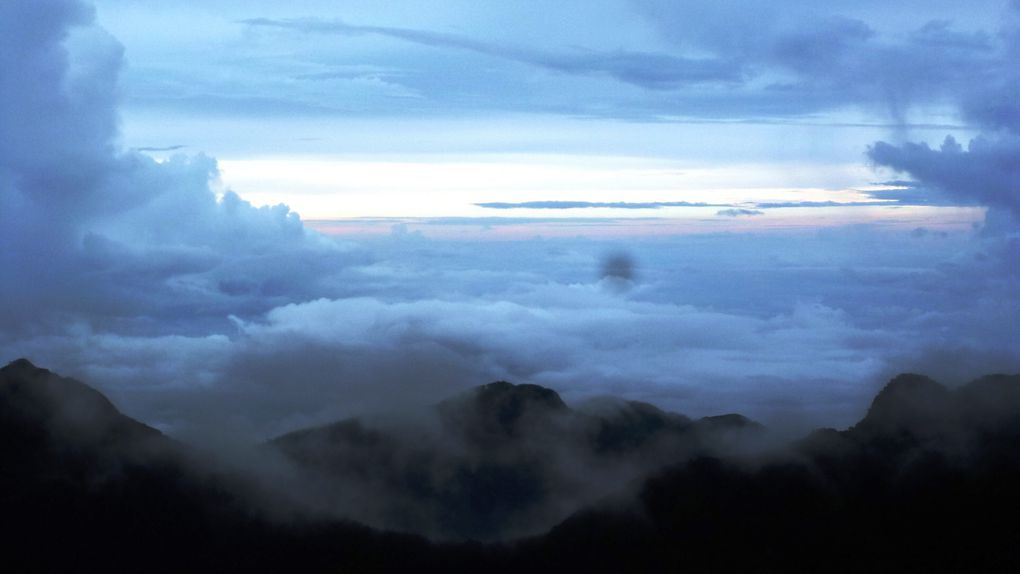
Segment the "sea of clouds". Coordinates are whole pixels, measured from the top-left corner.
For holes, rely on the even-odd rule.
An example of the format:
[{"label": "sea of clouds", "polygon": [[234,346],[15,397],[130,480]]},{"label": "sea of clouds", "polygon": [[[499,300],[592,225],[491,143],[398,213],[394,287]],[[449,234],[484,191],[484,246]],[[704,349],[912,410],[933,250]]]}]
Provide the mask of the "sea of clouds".
[{"label": "sea of clouds", "polygon": [[[218,182],[216,160],[203,155],[177,156],[163,163],[118,144],[118,76],[124,56],[118,42],[99,27],[89,6],[73,0],[15,0],[0,7],[0,363],[21,357],[99,387],[130,415],[180,437],[209,433],[256,439],[346,416],[433,404],[458,390],[499,379],[554,387],[569,402],[607,393],[642,400],[694,416],[738,411],[779,428],[851,424],[889,375],[912,369],[951,383],[995,371],[1020,372],[1020,242],[1015,221],[1020,203],[1020,103],[1014,98],[1020,75],[1002,59],[1017,51],[1020,37],[1008,22],[999,37],[998,60],[981,51],[974,61],[994,80],[964,89],[946,88],[965,117],[985,131],[967,145],[950,140],[936,150],[923,144],[875,142],[870,160],[913,177],[922,188],[959,203],[988,205],[986,225],[955,232],[870,225],[813,231],[706,234],[629,241],[588,238],[464,242],[405,233],[353,243],[318,234],[285,206],[255,207]],[[844,25],[848,39],[860,31]]]}]

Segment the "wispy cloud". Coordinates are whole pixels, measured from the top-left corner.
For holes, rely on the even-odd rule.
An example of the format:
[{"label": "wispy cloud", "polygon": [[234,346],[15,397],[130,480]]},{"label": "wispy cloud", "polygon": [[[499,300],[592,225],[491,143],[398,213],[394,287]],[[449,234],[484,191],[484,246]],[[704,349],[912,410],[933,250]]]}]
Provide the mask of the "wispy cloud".
[{"label": "wispy cloud", "polygon": [[717,216],[734,217],[752,216],[763,215],[765,211],[740,208],[731,208],[718,211],[716,214]]},{"label": "wispy cloud", "polygon": [[714,203],[679,201],[649,202],[599,202],[558,200],[515,202],[485,202],[473,204],[480,207],[492,209],[549,209],[554,210],[569,209],[607,208],[618,209],[658,209],[672,207],[704,207],[729,208],[724,212],[720,210],[719,215],[752,215],[752,213],[734,213],[740,211],[787,208],[854,207],[899,204],[896,200],[888,199],[886,200],[842,202],[832,201],[792,201],[770,202]]},{"label": "wispy cloud", "polygon": [[548,201],[504,202],[484,202],[474,204],[480,207],[494,209],[573,209],[596,208],[631,209],[657,209],[667,207],[728,207],[730,204],[717,204],[698,202],[677,201],[669,202],[598,202],[580,201],[550,200]]},{"label": "wispy cloud", "polygon": [[396,39],[424,46],[462,50],[526,64],[568,74],[605,74],[620,81],[650,89],[670,89],[704,83],[727,83],[741,81],[745,72],[735,62],[714,58],[688,58],[661,53],[620,50],[609,51],[577,49],[571,52],[556,53],[517,46],[492,43],[465,36],[418,29],[381,26],[353,25],[340,20],[326,20],[310,18],[286,19],[252,18],[241,21],[248,26],[288,30],[305,33],[352,35],[377,35]]},{"label": "wispy cloud", "polygon": [[[962,375],[1019,368],[1016,241],[994,242],[962,232],[950,234],[839,228],[780,236],[721,233],[632,243],[627,273],[635,285],[624,291],[607,285],[602,257],[620,244],[571,236],[535,238],[496,246],[403,233],[354,247],[313,233],[284,205],[256,207],[234,192],[218,194],[210,184],[218,175],[216,160],[202,155],[161,162],[118,146],[118,78],[123,51],[108,35],[96,34],[70,58],[69,30],[90,27],[91,12],[78,2],[0,1],[0,58],[0,172],[0,360],[25,355],[106,386],[130,413],[169,430],[220,424],[255,434],[324,422],[341,415],[383,409],[399,401],[428,403],[454,389],[501,378],[546,384],[573,398],[612,392],[699,414],[731,408],[777,420],[792,412],[830,415],[864,403],[889,371],[939,369]],[[989,105],[971,112],[974,120],[1005,135],[977,139],[966,148],[950,141],[937,150],[918,145],[874,146],[873,159],[966,199],[1011,209],[1016,205],[1015,83],[1006,75],[1000,84],[976,87],[990,92]],[[691,72],[686,62],[639,53],[554,54],[494,46],[468,38],[395,28],[354,27],[327,21],[321,33],[385,35],[415,44],[460,49],[570,72],[619,76],[654,89],[728,74]],[[679,202],[548,202],[490,205],[491,209],[596,207],[650,209],[674,206],[756,210],[784,207],[832,207],[872,203],[796,202],[726,205]],[[843,22],[841,40],[827,44],[827,58],[803,67],[826,64],[870,37],[865,29]],[[793,90],[776,97],[804,111]]]},{"label": "wispy cloud", "polygon": [[183,145],[172,145],[168,146],[147,146],[131,148],[135,151],[144,152],[162,152],[175,151],[187,148],[189,146]]}]

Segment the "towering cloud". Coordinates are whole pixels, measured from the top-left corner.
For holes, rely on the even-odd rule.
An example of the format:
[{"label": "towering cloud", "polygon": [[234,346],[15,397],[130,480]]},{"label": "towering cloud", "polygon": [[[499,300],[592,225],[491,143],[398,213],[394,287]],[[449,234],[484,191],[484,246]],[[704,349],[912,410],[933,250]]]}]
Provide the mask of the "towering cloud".
[{"label": "towering cloud", "polygon": [[[877,163],[911,175],[919,181],[957,202],[984,205],[996,210],[1004,210],[1015,216],[1020,216],[1020,138],[1008,133],[982,136],[970,141],[966,149],[949,135],[938,149],[934,149],[923,143],[906,143],[898,146],[883,142],[876,142],[869,151],[870,158]],[[1007,124],[1001,127],[1009,130],[1012,126]]]},{"label": "towering cloud", "polygon": [[986,205],[996,212],[1003,212],[1015,220],[1020,217],[1020,103],[1015,96],[1020,87],[1020,76],[1015,63],[1020,54],[1020,4],[1012,2],[994,48],[985,48],[996,56],[977,62],[975,68],[981,70],[981,81],[967,83],[954,92],[954,101],[966,120],[983,130],[982,134],[974,138],[965,146],[948,136],[937,150],[923,143],[905,143],[899,146],[879,141],[870,148],[869,156],[875,163],[911,175],[923,184],[961,202]]},{"label": "towering cloud", "polygon": [[232,192],[216,190],[216,161],[204,156],[176,157],[163,163],[118,146],[117,77],[123,61],[120,44],[93,24],[93,11],[76,0],[17,0],[0,5],[0,176],[0,264],[9,271],[0,275],[0,309],[4,331],[60,316],[87,314],[115,320],[123,317],[244,314],[262,309],[308,287],[328,272],[342,266],[345,250],[310,233],[286,206],[255,208]]},{"label": "towering cloud", "polygon": [[[1015,280],[988,270],[988,253],[961,233],[944,235],[856,229],[805,235],[674,237],[626,246],[627,260],[599,262],[601,255],[622,251],[619,242],[545,238],[489,247],[403,234],[354,248],[311,232],[285,205],[256,208],[218,182],[216,161],[201,154],[160,161],[120,145],[117,110],[123,50],[82,2],[67,0],[8,0],[0,9],[0,361],[26,356],[75,376],[96,380],[130,414],[171,433],[215,423],[263,436],[363,412],[431,402],[458,389],[500,378],[557,387],[567,402],[610,392],[699,416],[733,408],[769,422],[794,412],[827,417],[868,396],[882,375],[952,355],[960,377],[1017,366]],[[768,19],[756,30],[742,18],[732,31],[696,40],[711,60],[660,59],[657,51],[597,51],[581,59],[573,48],[510,52],[466,40],[474,34],[436,35],[394,27],[327,25],[328,35],[354,33],[492,59],[568,79],[620,83],[651,98],[647,112],[687,112],[717,117],[746,104],[745,118],[770,108],[777,118],[908,95],[884,88],[917,86],[929,103],[974,83],[962,106],[989,134],[966,150],[949,142],[943,150],[875,144],[874,158],[968,201],[1013,210],[1016,178],[1011,71],[1000,61],[998,38],[957,34],[948,24],[923,25],[895,47],[850,16],[815,20],[816,28]],[[686,10],[642,1],[667,37]],[[310,23],[281,26],[262,21],[257,33],[303,33]],[[780,71],[787,82],[766,83],[761,71]],[[495,88],[488,84],[469,99],[486,102]],[[527,207],[560,208],[561,202],[539,201]],[[590,220],[572,221],[582,235]],[[958,159],[952,171],[934,164]],[[973,83],[974,74],[999,80]],[[868,61],[882,68],[869,77]]]}]

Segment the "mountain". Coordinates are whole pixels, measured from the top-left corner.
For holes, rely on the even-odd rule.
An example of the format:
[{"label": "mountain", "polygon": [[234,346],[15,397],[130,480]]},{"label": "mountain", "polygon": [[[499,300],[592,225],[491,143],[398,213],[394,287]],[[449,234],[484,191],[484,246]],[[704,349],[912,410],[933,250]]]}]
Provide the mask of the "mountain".
[{"label": "mountain", "polygon": [[735,414],[695,421],[644,403],[605,399],[583,410],[570,409],[554,390],[535,385],[516,385],[503,381],[483,385],[440,402],[411,425],[396,426],[353,419],[314,429],[301,430],[272,440],[268,446],[295,464],[310,506],[333,509],[335,513],[381,528],[425,534],[434,539],[492,541],[542,533],[576,511],[606,497],[630,493],[640,479],[655,470],[705,452],[729,448],[763,427]]},{"label": "mountain", "polygon": [[368,565],[388,571],[404,571],[413,566],[443,563],[457,564],[458,556],[432,548],[421,538],[377,533],[352,523],[299,518],[284,520],[269,514],[255,498],[265,494],[245,478],[208,471],[187,447],[120,413],[103,395],[79,381],[55,375],[22,359],[0,368],[0,515],[3,525],[0,547],[5,572],[127,571],[166,572],[228,570],[281,571],[332,571],[338,568],[359,570]]},{"label": "mountain", "polygon": [[77,464],[87,464],[92,454],[99,458],[118,457],[133,461],[154,451],[169,449],[171,443],[156,430],[123,415],[99,392],[75,380],[60,377],[44,369],[37,368],[28,361],[21,358],[0,369],[0,449],[19,462],[17,467],[9,467],[3,475],[4,479],[11,478],[11,473],[34,472],[50,459],[46,456],[62,450],[69,473],[72,459]]},{"label": "mountain", "polygon": [[[405,572],[412,569],[475,572],[762,570],[847,572],[870,571],[1011,571],[1020,560],[1020,532],[1012,526],[1020,506],[1020,376],[992,375],[952,389],[920,375],[897,376],[881,391],[858,423],[846,430],[821,429],[784,448],[750,452],[712,433],[760,433],[755,423],[734,414],[695,420],[645,404],[608,399],[571,409],[551,389],[505,383],[483,386],[437,404],[426,418],[414,424],[354,419],[282,436],[261,448],[286,454],[308,476],[288,485],[311,496],[304,502],[330,502],[338,483],[354,489],[347,496],[364,499],[366,514],[395,521],[383,511],[410,513],[407,525],[458,534],[471,526],[504,536],[501,519],[518,526],[554,523],[550,530],[500,543],[438,543],[419,536],[382,532],[344,520],[323,509],[294,506],[250,477],[217,469],[187,447],[126,416],[94,389],[19,360],[0,369],[0,508],[4,526],[0,544],[5,571],[344,571]],[[583,492],[583,478],[599,487]]]},{"label": "mountain", "polygon": [[643,483],[636,504],[618,509],[586,509],[556,527],[549,535],[527,541],[519,549],[520,568],[540,568],[548,557],[569,553],[577,567],[608,571],[624,567],[631,571],[674,571],[694,567],[723,571],[751,569],[836,572],[885,571],[905,572],[938,571],[998,572],[1013,569],[1020,559],[1020,531],[1013,527],[1020,509],[1020,376],[994,375],[952,390],[920,375],[902,375],[893,379],[876,397],[862,421],[847,430],[820,429],[787,449],[751,457],[699,457],[656,473]]}]

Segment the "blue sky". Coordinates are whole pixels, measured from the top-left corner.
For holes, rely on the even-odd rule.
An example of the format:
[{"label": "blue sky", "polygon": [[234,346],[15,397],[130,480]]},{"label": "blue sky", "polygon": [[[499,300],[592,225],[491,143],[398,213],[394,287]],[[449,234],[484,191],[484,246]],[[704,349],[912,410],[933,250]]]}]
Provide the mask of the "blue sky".
[{"label": "blue sky", "polygon": [[[954,384],[988,372],[1020,372],[1020,225],[1020,70],[1020,3],[792,2],[408,3],[302,2],[14,0],[0,4],[0,308],[0,362],[21,356],[100,386],[127,412],[176,436],[262,437],[355,414],[431,404],[457,390],[498,379],[553,386],[571,403],[607,393],[648,401],[695,416],[738,410],[779,428],[850,424],[891,374],[915,370]],[[631,274],[605,262],[628,260]]]},{"label": "blue sky", "polygon": [[[898,177],[865,157],[870,145],[879,140],[939,143],[949,133],[966,142],[979,128],[959,107],[967,87],[1003,69],[1003,2],[959,3],[827,3],[823,11],[812,3],[682,3],[653,1],[469,3],[251,2],[167,3],[98,1],[98,21],[124,45],[126,53],[122,84],[123,143],[163,158],[175,152],[204,152],[219,158],[224,184],[240,189],[256,204],[285,203],[309,219],[372,216],[542,216],[542,212],[489,213],[475,203],[549,200],[606,202],[858,200],[878,183]],[[588,210],[571,211],[570,216],[649,216],[662,214]]]}]

